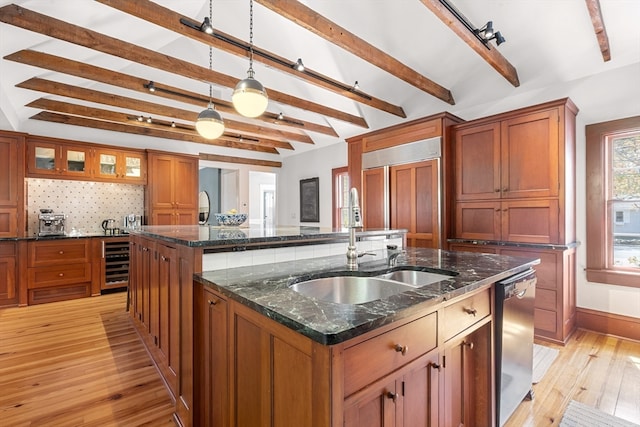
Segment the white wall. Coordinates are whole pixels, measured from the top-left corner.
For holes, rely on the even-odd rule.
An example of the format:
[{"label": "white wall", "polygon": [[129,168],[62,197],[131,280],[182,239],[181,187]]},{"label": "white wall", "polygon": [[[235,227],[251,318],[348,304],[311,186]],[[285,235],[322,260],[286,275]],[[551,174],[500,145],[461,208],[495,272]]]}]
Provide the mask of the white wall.
[{"label": "white wall", "polygon": [[[347,144],[342,142],[308,152],[286,157],[283,161],[283,166],[278,179],[276,194],[278,211],[277,217],[279,225],[300,225],[309,226],[332,227],[332,169],[347,166]],[[319,177],[319,202],[320,214],[318,223],[299,223],[300,208],[299,191],[300,179]]]}]

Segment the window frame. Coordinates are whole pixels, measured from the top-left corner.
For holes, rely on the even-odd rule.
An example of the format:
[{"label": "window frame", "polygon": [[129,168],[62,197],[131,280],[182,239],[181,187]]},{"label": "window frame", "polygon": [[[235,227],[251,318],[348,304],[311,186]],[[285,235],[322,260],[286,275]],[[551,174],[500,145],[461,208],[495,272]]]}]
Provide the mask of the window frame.
[{"label": "window frame", "polygon": [[616,212],[609,213],[607,195],[610,178],[609,165],[608,139],[611,135],[620,133],[640,131],[640,115],[628,118],[599,123],[586,126],[586,219],[587,233],[586,237],[587,263],[586,273],[588,281],[592,282],[640,288],[640,270],[636,272],[625,268],[616,268],[609,263],[610,253],[611,231],[609,226],[614,218],[609,217]]}]

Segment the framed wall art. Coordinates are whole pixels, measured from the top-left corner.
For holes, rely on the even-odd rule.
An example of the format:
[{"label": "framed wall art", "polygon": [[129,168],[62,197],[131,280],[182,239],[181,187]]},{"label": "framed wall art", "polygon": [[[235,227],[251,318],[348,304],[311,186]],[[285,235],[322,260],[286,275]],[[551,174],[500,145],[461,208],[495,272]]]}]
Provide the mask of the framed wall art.
[{"label": "framed wall art", "polygon": [[300,222],[319,222],[319,177],[300,180]]}]

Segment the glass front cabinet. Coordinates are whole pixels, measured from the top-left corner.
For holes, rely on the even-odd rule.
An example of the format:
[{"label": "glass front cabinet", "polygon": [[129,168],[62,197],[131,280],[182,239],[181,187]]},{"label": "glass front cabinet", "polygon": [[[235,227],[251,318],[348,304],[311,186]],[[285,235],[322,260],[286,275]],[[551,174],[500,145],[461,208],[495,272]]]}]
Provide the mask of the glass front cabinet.
[{"label": "glass front cabinet", "polygon": [[95,150],[95,165],[94,178],[100,178],[112,181],[122,181],[132,183],[144,184],[146,181],[146,162],[144,153],[131,152],[127,151],[100,148]]},{"label": "glass front cabinet", "polygon": [[91,169],[90,164],[91,152],[88,147],[68,145],[45,141],[33,140],[29,140],[27,147],[28,151],[28,162],[27,171],[30,176],[59,176],[81,178],[91,178]]}]

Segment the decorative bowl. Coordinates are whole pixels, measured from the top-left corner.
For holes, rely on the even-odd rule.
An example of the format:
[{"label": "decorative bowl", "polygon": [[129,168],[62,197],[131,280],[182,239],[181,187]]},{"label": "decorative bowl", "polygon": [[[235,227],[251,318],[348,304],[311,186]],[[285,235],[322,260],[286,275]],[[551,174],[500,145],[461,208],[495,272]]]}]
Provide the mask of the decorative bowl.
[{"label": "decorative bowl", "polygon": [[234,214],[218,213],[214,213],[216,219],[220,225],[225,226],[238,226],[245,222],[247,218],[247,214],[243,213]]}]

